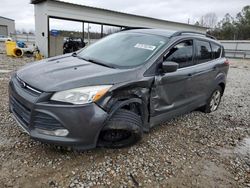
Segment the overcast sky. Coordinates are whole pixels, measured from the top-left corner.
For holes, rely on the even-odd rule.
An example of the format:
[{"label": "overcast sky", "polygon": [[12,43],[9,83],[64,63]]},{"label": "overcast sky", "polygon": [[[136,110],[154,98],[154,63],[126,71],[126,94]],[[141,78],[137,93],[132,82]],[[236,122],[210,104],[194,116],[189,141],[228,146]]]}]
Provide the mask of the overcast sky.
[{"label": "overcast sky", "polygon": [[[230,13],[234,17],[243,7],[250,4],[250,0],[63,0],[69,2],[108,9],[114,10],[122,12],[140,15],[162,19],[179,22],[187,23],[189,18],[192,25],[203,15],[210,12],[215,12],[219,20],[223,18],[226,13]],[[34,30],[34,9],[33,5],[29,4],[31,0],[1,0],[0,15],[6,17],[14,19],[16,24],[16,29]],[[55,23],[55,25],[60,25],[60,23]]]}]

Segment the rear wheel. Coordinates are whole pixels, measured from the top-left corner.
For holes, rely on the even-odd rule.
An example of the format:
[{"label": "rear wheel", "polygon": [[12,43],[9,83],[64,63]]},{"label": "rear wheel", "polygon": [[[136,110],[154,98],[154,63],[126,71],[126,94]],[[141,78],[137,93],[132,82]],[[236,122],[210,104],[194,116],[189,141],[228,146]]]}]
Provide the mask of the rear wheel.
[{"label": "rear wheel", "polygon": [[142,136],[142,122],[141,117],[137,114],[128,110],[122,109],[120,109],[108,120],[100,134],[99,139],[99,146],[101,146],[111,148],[117,148],[126,147],[134,144],[140,140]]},{"label": "rear wheel", "polygon": [[217,87],[213,92],[206,105],[200,109],[204,112],[207,113],[209,113],[215,111],[218,109],[221,99],[222,93],[222,88],[219,86],[217,86]]}]

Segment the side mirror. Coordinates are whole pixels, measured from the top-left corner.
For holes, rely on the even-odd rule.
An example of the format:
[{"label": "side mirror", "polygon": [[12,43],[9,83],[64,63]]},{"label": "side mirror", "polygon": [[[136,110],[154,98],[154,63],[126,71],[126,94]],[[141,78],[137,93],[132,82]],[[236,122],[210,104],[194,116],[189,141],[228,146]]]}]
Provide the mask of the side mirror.
[{"label": "side mirror", "polygon": [[179,66],[179,64],[171,61],[164,61],[162,64],[162,69],[164,73],[168,73],[177,71],[177,70]]}]

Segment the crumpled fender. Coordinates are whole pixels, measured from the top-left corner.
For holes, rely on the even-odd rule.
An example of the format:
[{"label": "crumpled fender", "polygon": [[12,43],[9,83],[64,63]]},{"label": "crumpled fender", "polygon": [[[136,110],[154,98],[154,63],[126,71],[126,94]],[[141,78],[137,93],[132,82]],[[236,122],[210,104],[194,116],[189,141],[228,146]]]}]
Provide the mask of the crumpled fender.
[{"label": "crumpled fender", "polygon": [[107,119],[111,117],[117,110],[127,105],[132,103],[136,103],[140,104],[140,110],[142,114],[143,127],[145,131],[149,129],[149,103],[151,88],[154,78],[155,77],[145,77],[143,80],[127,82],[126,83],[116,84],[110,91],[107,96],[105,96],[102,100],[98,101],[98,105],[99,105],[108,113],[108,117]]}]

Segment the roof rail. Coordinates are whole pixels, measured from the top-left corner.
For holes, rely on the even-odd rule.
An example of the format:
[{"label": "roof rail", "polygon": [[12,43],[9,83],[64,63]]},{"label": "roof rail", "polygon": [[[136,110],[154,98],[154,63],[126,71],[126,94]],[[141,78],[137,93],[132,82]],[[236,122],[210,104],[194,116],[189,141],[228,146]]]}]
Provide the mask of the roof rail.
[{"label": "roof rail", "polygon": [[209,38],[217,40],[216,39],[215,37],[211,35],[198,32],[190,31],[179,31],[175,32],[172,36],[171,34],[171,37],[181,36],[179,35],[186,34],[193,34],[202,35]]},{"label": "roof rail", "polygon": [[136,29],[149,29],[151,28],[143,27],[126,27],[120,31],[123,31]]}]

